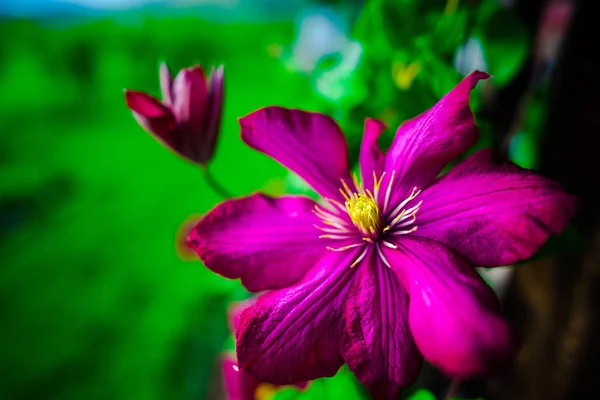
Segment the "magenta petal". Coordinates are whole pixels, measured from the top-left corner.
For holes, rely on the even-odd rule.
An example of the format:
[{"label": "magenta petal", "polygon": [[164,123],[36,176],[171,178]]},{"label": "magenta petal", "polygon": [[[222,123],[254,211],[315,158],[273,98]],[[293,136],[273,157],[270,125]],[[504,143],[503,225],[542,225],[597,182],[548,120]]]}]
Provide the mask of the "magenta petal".
[{"label": "magenta petal", "polygon": [[378,144],[378,138],[383,133],[386,128],[385,124],[380,121],[368,118],[365,122],[365,126],[363,138],[360,151],[360,164],[362,179],[365,188],[373,191],[374,181],[374,173],[379,180],[383,172],[385,160],[385,156]]},{"label": "magenta petal", "polygon": [[171,113],[168,107],[164,105],[157,99],[145,93],[131,90],[125,90],[125,95],[126,103],[129,109],[143,117],[151,119],[168,117]]},{"label": "magenta petal", "polygon": [[316,203],[309,198],[290,196],[275,199],[259,193],[248,197],[223,202],[198,222],[188,239],[190,245],[209,269],[226,277],[234,279],[241,278],[242,284],[251,292],[285,287],[297,282],[316,262],[326,250],[324,242],[319,238],[320,232],[312,225],[319,221],[312,212]]},{"label": "magenta petal", "polygon": [[223,383],[225,391],[225,400],[255,400],[256,391],[260,384],[258,380],[245,371],[239,368],[236,358],[234,354],[225,353],[222,357],[222,369]]},{"label": "magenta petal", "polygon": [[357,249],[351,249],[343,252],[328,252],[299,284],[288,288],[269,292],[259,297],[256,304],[244,310],[241,315],[237,336],[237,353],[240,366],[261,380],[278,385],[285,385],[334,375],[344,362],[339,350],[342,331],[341,313],[342,303],[348,291],[350,279],[354,270],[350,266],[360,253]]},{"label": "magenta petal", "polygon": [[487,373],[502,364],[514,354],[514,347],[509,326],[500,315],[499,303],[493,292],[471,266],[467,264],[443,245],[427,239],[405,237],[397,242],[398,250],[384,249],[385,256],[409,291],[410,296],[409,317],[410,327],[415,341],[425,359],[452,377],[465,378]]},{"label": "magenta petal", "polygon": [[197,159],[203,164],[211,159],[215,149],[221,125],[224,96],[224,69],[222,65],[215,69],[211,69],[211,74],[209,80],[209,87],[204,136],[204,141],[203,145],[199,147]]},{"label": "magenta petal", "polygon": [[446,244],[474,265],[488,267],[507,265],[527,258],[535,253],[550,235],[557,234],[564,229],[574,212],[576,199],[567,193],[556,183],[530,170],[523,169],[499,156],[493,150],[481,150],[461,163],[418,196],[423,202],[415,220],[418,226],[416,235],[431,238]]},{"label": "magenta petal", "polygon": [[422,365],[422,358],[414,342],[409,328],[408,315],[409,300],[407,292],[392,271],[376,258],[358,265],[357,275],[349,291],[343,307],[344,331],[342,353],[347,364],[360,381],[369,391],[374,400],[397,400],[402,388],[411,385],[418,376]]},{"label": "magenta petal", "polygon": [[396,204],[403,200],[413,187],[423,188],[436,178],[446,164],[461,154],[476,142],[478,138],[478,132],[469,104],[469,93],[481,79],[486,79],[490,76],[484,72],[475,71],[463,79],[460,83],[429,110],[406,122],[399,127],[394,140],[387,153],[385,167],[387,179],[391,178],[391,172],[395,171],[391,202],[390,204]]},{"label": "magenta petal", "polygon": [[169,69],[166,63],[162,62],[159,69],[159,75],[162,98],[165,105],[169,106],[173,103],[172,94],[172,77],[170,73]]},{"label": "magenta petal", "polygon": [[206,114],[206,110],[208,98],[208,91],[205,73],[201,66],[195,66],[194,67],[182,69],[178,74],[173,83],[172,89],[173,101],[172,110],[179,125],[189,135],[198,136],[202,136]]},{"label": "magenta petal", "polygon": [[352,181],[349,174],[346,140],[336,122],[328,116],[322,114],[288,109],[277,107],[266,107],[252,113],[240,119],[243,140],[251,147],[268,155],[300,176],[319,193],[324,197],[343,200],[339,190],[341,186],[340,179],[344,179],[349,185]]},{"label": "magenta petal", "polygon": [[144,130],[152,134],[162,142],[172,148],[174,144],[172,136],[173,129],[175,128],[175,119],[169,108],[165,106],[157,99],[145,93],[137,91],[125,90],[125,97],[128,108],[132,111],[135,118]]}]

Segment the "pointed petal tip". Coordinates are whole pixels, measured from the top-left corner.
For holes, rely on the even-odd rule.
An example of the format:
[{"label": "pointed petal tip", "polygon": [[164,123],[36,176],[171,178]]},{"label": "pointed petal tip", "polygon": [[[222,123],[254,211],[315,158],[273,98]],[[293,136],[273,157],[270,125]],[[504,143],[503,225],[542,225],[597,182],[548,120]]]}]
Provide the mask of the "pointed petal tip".
[{"label": "pointed petal tip", "polygon": [[215,67],[214,68],[214,74],[222,76],[224,73],[224,64],[219,64]]},{"label": "pointed petal tip", "polygon": [[206,72],[204,68],[201,64],[196,64],[192,66],[187,68],[182,69],[182,71],[186,71],[187,73],[196,74],[200,74],[204,77],[206,74]]},{"label": "pointed petal tip", "polygon": [[[184,68],[180,70],[175,78],[172,82],[172,86],[175,99],[177,99],[177,93],[185,92],[185,88],[189,88],[195,83],[202,84],[206,85],[206,74],[204,68],[199,64],[190,67]],[[198,94],[195,90],[193,94]],[[183,96],[188,97],[189,95]]]},{"label": "pointed petal tip", "polygon": [[[265,106],[267,107],[262,107],[247,114],[241,117],[238,117],[238,122],[242,128],[250,127],[251,124],[261,116],[270,112],[270,110],[279,109],[283,107],[275,106]],[[244,131],[241,135],[243,136]]]},{"label": "pointed petal tip", "polygon": [[[243,128],[244,128],[250,123],[252,116],[253,113],[237,118],[239,125]],[[243,132],[242,130],[242,134],[243,136]]]},{"label": "pointed petal tip", "polygon": [[365,120],[365,129],[370,126],[373,125],[382,130],[386,130],[390,127],[384,122],[378,119],[367,117]]},{"label": "pointed petal tip", "polygon": [[469,74],[465,77],[465,80],[469,80],[470,82],[471,89],[475,87],[477,83],[481,80],[485,80],[491,78],[493,78],[493,76],[486,72],[478,70],[475,70]]},{"label": "pointed petal tip", "polygon": [[161,61],[159,67],[159,79],[163,101],[168,105],[172,104],[173,99],[172,96],[172,89],[173,79],[171,73],[167,64],[165,61]]},{"label": "pointed petal tip", "polygon": [[146,93],[140,91],[125,89],[124,91],[127,107],[132,111],[146,118],[151,118],[164,117],[168,116],[170,112],[168,108],[163,105],[158,99]]},{"label": "pointed petal tip", "polygon": [[216,101],[222,102],[222,98],[224,90],[224,70],[223,65],[220,65],[215,68],[214,65],[211,69],[209,76],[211,92],[215,93],[215,97]]}]

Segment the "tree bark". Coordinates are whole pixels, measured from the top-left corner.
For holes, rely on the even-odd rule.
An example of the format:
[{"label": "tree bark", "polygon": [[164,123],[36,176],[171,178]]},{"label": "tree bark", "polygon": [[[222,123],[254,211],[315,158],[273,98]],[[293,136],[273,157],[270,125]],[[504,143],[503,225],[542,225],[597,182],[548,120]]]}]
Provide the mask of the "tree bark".
[{"label": "tree bark", "polygon": [[522,341],[522,347],[511,369],[501,380],[500,399],[515,400],[565,400],[599,396],[600,382],[596,372],[600,351],[600,303],[600,191],[598,187],[600,167],[600,80],[600,59],[596,54],[596,41],[600,36],[600,2],[584,0],[578,3],[569,35],[565,43],[560,63],[553,79],[550,110],[544,133],[544,142],[541,149],[541,172],[563,184],[568,191],[580,197],[580,208],[573,225],[585,238],[584,250],[520,266],[515,270],[515,277],[507,294],[506,305],[507,318],[515,325]]}]

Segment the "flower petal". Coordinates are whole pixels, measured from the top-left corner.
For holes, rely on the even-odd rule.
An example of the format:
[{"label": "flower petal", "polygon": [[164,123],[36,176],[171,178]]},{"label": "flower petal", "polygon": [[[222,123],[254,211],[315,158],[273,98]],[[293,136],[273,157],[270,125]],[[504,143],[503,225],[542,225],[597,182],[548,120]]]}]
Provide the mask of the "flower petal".
[{"label": "flower petal", "polygon": [[250,374],[239,368],[236,358],[234,354],[225,353],[222,357],[222,369],[223,383],[225,391],[225,400],[255,400],[255,393],[260,384],[260,382]]},{"label": "flower petal", "polygon": [[556,183],[530,170],[525,170],[499,156],[493,150],[481,150],[458,165],[419,195],[419,199],[423,201],[418,213],[416,221],[418,228],[416,235],[430,238],[445,244],[476,266],[490,267],[506,265],[528,258],[535,253],[550,235],[557,234],[564,229],[574,212],[576,199],[567,193]]},{"label": "flower petal", "polygon": [[157,99],[143,92],[130,90],[125,89],[125,97],[128,108],[132,111],[146,118],[164,118],[170,114],[170,110]]},{"label": "flower petal", "polygon": [[407,292],[392,271],[381,262],[379,258],[374,255],[369,261],[357,266],[357,275],[349,291],[343,307],[344,331],[342,353],[347,364],[360,381],[369,391],[374,400],[397,400],[402,388],[411,385],[418,376],[422,365],[422,358],[414,342],[409,328],[408,317],[409,298]]},{"label": "flower petal", "polygon": [[172,132],[175,127],[175,120],[173,115],[169,108],[165,106],[157,99],[143,92],[129,90],[125,90],[125,98],[128,108],[132,111],[135,118],[144,130],[152,134],[163,143],[173,149],[174,144],[172,136]]},{"label": "flower petal", "polygon": [[205,118],[208,95],[208,91],[205,73],[201,66],[197,65],[190,68],[185,68],[180,71],[174,81],[172,89],[173,101],[172,109],[178,123],[184,130],[198,132],[203,130]]},{"label": "flower petal", "polygon": [[168,67],[166,63],[162,62],[159,69],[159,76],[161,91],[162,98],[164,104],[170,106],[173,100],[172,97],[172,88],[173,80]]},{"label": "flower petal", "polygon": [[327,251],[325,242],[319,239],[319,231],[312,225],[319,221],[312,212],[316,203],[309,198],[297,196],[274,198],[259,193],[248,197],[225,201],[207,214],[195,227],[189,237],[189,242],[206,266],[213,271],[231,279],[241,278],[242,284],[250,291],[254,292],[285,287],[295,283],[315,264],[322,254]]},{"label": "flower petal", "polygon": [[391,204],[396,204],[403,200],[413,187],[423,188],[436,178],[445,166],[475,143],[478,138],[478,132],[469,104],[469,93],[481,79],[488,79],[489,75],[479,71],[475,71],[463,79],[460,83],[429,110],[406,122],[399,127],[394,140],[387,153],[385,164],[387,179],[383,182],[388,182],[391,177],[391,172],[396,171],[391,192]]},{"label": "flower petal", "polygon": [[244,310],[241,314],[237,334],[237,353],[240,366],[261,380],[280,385],[333,376],[342,365],[344,361],[340,352],[340,343],[342,332],[341,312],[342,304],[350,285],[350,280],[354,271],[350,266],[360,254],[356,248],[341,252],[328,252],[299,284],[289,288],[269,292],[259,297],[256,304]]},{"label": "flower petal", "polygon": [[268,155],[297,174],[323,196],[339,200],[344,200],[339,191],[341,184],[340,179],[344,179],[349,185],[352,181],[349,174],[347,155],[347,144],[343,134],[335,121],[329,117],[322,114],[288,109],[277,107],[266,107],[252,113],[240,119],[242,139],[251,147]]},{"label": "flower petal", "polygon": [[409,317],[410,327],[416,344],[427,361],[441,369],[447,375],[462,379],[486,373],[499,366],[512,356],[514,349],[510,328],[500,315],[500,306],[496,296],[474,269],[440,243],[428,239],[405,236],[396,242],[398,249],[384,248],[384,254],[398,276],[410,293]]},{"label": "flower petal", "polygon": [[360,151],[360,163],[362,179],[365,188],[373,190],[374,184],[373,176],[374,172],[378,179],[383,173],[385,157],[378,144],[378,138],[383,133],[387,126],[382,122],[374,119],[367,118],[365,122],[365,128]]},{"label": "flower petal", "polygon": [[222,65],[215,69],[211,69],[209,81],[209,87],[204,136],[205,138],[203,146],[199,150],[198,157],[199,163],[206,163],[211,159],[215,149],[221,125],[224,91],[224,69]]}]

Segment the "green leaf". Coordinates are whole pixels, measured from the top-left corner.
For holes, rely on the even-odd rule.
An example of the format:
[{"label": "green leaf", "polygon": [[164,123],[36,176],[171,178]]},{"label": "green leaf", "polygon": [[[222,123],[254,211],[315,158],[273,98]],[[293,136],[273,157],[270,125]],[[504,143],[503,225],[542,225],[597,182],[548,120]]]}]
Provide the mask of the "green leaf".
[{"label": "green leaf", "polygon": [[520,70],[526,59],[529,49],[529,39],[526,29],[521,21],[517,18],[512,10],[502,7],[494,0],[488,0],[481,6],[479,18],[479,25],[473,36],[481,41],[482,46],[489,73],[494,76],[492,83],[496,86],[503,86],[509,83]]},{"label": "green leaf", "polygon": [[408,399],[409,400],[436,400],[436,397],[429,391],[425,389],[419,389],[413,393]]},{"label": "green leaf", "polygon": [[300,391],[293,387],[287,387],[279,390],[272,399],[274,400],[302,400],[325,399],[364,400],[370,399],[370,397],[362,385],[356,379],[350,370],[344,365],[334,377],[318,379],[310,383],[307,389]]}]

